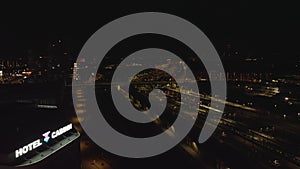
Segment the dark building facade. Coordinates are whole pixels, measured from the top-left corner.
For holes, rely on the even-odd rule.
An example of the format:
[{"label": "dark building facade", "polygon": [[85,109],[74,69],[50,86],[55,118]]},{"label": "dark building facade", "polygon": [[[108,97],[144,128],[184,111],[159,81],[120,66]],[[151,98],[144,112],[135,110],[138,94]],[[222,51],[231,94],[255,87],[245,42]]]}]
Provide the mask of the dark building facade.
[{"label": "dark building facade", "polygon": [[13,85],[8,86],[2,85],[0,91],[1,97],[0,102],[1,116],[0,133],[2,133],[0,144],[0,165],[3,168],[12,167],[36,169],[51,169],[55,168],[74,169],[79,169],[81,161],[80,154],[80,133],[78,133],[71,122],[70,123],[61,108],[60,97],[57,93],[61,92],[57,85],[44,85]]}]

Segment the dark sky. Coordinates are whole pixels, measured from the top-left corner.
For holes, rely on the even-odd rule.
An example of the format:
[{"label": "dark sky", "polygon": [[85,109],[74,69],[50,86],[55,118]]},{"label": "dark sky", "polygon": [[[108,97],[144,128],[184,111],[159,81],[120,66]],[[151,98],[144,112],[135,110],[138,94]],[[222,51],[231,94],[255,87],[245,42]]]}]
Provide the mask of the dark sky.
[{"label": "dark sky", "polygon": [[195,3],[180,1],[165,1],[161,2],[157,1],[144,1],[127,3],[127,2],[91,4],[85,3],[76,3],[63,4],[59,3],[39,4],[21,4],[1,5],[0,47],[0,57],[17,57],[25,55],[28,49],[37,50],[44,50],[50,42],[60,38],[64,40],[76,55],[87,39],[99,28],[110,21],[124,15],[137,12],[150,11],[156,11],[165,12],[177,15],[186,19],[197,25],[211,40],[219,52],[227,42],[231,42],[237,49],[244,51],[248,51],[255,54],[261,54],[272,55],[272,53],[291,53],[291,55],[300,54],[299,42],[300,36],[300,11],[297,4],[289,4],[283,1],[274,3],[273,1],[268,2],[238,1],[220,1],[217,3],[207,0],[199,3]]}]

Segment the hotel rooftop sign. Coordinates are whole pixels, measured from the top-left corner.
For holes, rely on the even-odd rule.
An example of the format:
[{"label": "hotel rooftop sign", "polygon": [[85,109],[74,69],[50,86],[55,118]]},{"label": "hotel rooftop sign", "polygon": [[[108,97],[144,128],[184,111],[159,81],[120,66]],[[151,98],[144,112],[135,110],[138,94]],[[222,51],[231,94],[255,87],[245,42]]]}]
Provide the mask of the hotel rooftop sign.
[{"label": "hotel rooftop sign", "polygon": [[60,136],[69,131],[73,128],[73,125],[71,124],[69,124],[61,128],[51,132],[52,131],[48,131],[45,133],[41,135],[45,138],[41,139],[38,139],[16,150],[15,151],[15,158],[18,158],[36,149],[41,146],[45,143],[48,143],[50,139],[54,139]]}]

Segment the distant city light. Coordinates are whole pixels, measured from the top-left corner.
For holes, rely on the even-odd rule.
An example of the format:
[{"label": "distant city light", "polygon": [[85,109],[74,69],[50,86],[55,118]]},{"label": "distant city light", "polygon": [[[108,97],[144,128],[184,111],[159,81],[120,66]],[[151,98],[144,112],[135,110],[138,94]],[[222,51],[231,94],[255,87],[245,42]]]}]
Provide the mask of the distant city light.
[{"label": "distant city light", "polygon": [[85,62],[85,58],[78,58],[78,60],[77,58],[78,62],[83,62],[81,63]]},{"label": "distant city light", "polygon": [[22,72],[23,75],[30,76],[32,73],[33,72]]},{"label": "distant city light", "polygon": [[38,108],[49,109],[57,109],[58,107],[54,105],[42,105],[41,104],[37,105]]}]

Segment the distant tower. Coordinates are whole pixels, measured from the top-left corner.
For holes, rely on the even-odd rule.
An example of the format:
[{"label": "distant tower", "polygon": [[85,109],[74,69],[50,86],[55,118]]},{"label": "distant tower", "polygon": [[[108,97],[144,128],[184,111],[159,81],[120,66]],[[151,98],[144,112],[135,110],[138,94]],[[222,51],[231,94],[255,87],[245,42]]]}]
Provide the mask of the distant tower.
[{"label": "distant tower", "polygon": [[0,85],[3,81],[3,72],[4,71],[0,70]]},{"label": "distant tower", "polygon": [[78,65],[75,61],[73,69],[73,79],[75,80],[79,80],[79,74],[78,69],[79,71]]},{"label": "distant tower", "polygon": [[35,72],[37,68],[37,64],[36,62],[37,58],[35,54],[32,50],[28,50],[27,61],[28,67],[30,71]]},{"label": "distant tower", "polygon": [[223,53],[223,57],[226,58],[233,58],[238,55],[239,55],[239,52],[235,50],[234,49],[231,44],[232,43],[228,43],[227,42],[226,47]]}]

